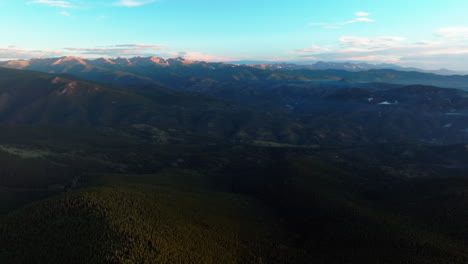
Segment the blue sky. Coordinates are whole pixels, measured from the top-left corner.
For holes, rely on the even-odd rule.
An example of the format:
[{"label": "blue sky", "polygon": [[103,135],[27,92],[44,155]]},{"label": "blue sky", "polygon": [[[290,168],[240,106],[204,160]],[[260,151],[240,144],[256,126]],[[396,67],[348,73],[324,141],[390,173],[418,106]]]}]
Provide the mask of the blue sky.
[{"label": "blue sky", "polygon": [[179,55],[193,60],[226,61],[249,60],[314,62],[320,60],[380,63],[394,63],[403,66],[414,66],[428,69],[447,68],[468,71],[468,1],[462,0],[290,0],[132,0],[0,0],[0,60],[36,57],[54,57],[66,55],[75,55],[87,57],[148,56],[174,57]]}]

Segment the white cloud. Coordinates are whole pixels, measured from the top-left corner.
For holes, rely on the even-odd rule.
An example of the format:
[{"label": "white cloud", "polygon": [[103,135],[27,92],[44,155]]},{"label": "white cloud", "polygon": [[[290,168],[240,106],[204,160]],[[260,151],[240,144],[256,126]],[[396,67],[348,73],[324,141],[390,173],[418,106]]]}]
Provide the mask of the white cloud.
[{"label": "white cloud", "polygon": [[188,51],[190,52],[180,52],[177,56],[182,57],[188,60],[197,61],[217,62],[234,61],[235,61],[235,59],[223,57],[215,55],[208,54],[200,52],[192,52]]},{"label": "white cloud", "polygon": [[70,16],[72,15],[68,12],[66,11],[62,11],[58,13],[61,15],[66,16]]},{"label": "white cloud", "polygon": [[372,38],[359,37],[351,36],[342,36],[339,40],[341,47],[348,47],[361,48],[363,47],[373,49],[381,48],[386,47],[390,47],[401,42],[405,40],[405,38],[396,36],[387,36]]},{"label": "white cloud", "polygon": [[133,57],[138,56],[147,57],[154,56],[167,58],[174,57],[183,57],[188,60],[217,62],[228,61],[236,61],[236,59],[229,58],[221,56],[199,52],[189,51],[179,52],[170,50],[162,45],[146,44],[121,44],[109,46],[89,48],[71,47],[55,50],[34,50],[24,49],[14,46],[9,46],[5,48],[0,47],[0,60],[6,60],[27,59],[40,57],[49,58],[54,58],[64,56],[79,56],[87,58],[106,57]]},{"label": "white cloud", "polygon": [[93,56],[117,57],[122,56],[126,57],[137,56],[163,56],[163,53],[161,51],[167,50],[167,48],[161,45],[143,44],[120,44],[106,47],[86,48],[80,48],[70,47],[64,48],[68,53],[72,52],[74,55]]},{"label": "white cloud", "polygon": [[301,49],[287,51],[287,53],[309,53],[320,52],[327,51],[327,49],[317,46],[312,46],[312,47]]},{"label": "white cloud", "polygon": [[73,8],[74,6],[68,1],[64,1],[46,0],[35,0],[30,3],[42,4],[47,5],[52,7],[69,8]]},{"label": "white cloud", "polygon": [[115,5],[119,6],[132,7],[136,7],[151,3],[157,1],[155,0],[120,0],[116,2]]},{"label": "white cloud", "polygon": [[468,42],[454,40],[432,41],[423,40],[415,42],[409,42],[404,37],[396,36],[385,36],[369,38],[370,37],[344,36],[337,40],[335,49],[330,48],[325,51],[316,51],[311,54],[306,52],[309,49],[295,50],[299,52],[286,51],[286,53],[295,53],[299,54],[297,59],[305,61],[345,61],[358,62],[381,63],[394,63],[423,68],[433,68],[442,67],[460,70],[468,70]]},{"label": "white cloud", "polygon": [[336,29],[346,25],[355,23],[360,22],[373,22],[376,20],[366,17],[367,16],[371,14],[364,12],[358,12],[356,13],[355,14],[356,18],[347,21],[334,23],[328,23],[318,22],[310,23],[307,25],[312,26],[323,26],[323,28],[332,29]]},{"label": "white cloud", "polygon": [[446,28],[441,28],[437,29],[435,35],[442,38],[450,40],[459,40],[468,39],[468,27],[444,27]]},{"label": "white cloud", "polygon": [[11,45],[6,48],[1,48],[0,46],[0,59],[2,60],[17,59],[27,59],[35,57],[48,57],[61,55],[61,52],[57,51],[47,50],[33,50],[23,49],[19,47],[12,45]]},{"label": "white cloud", "polygon": [[143,44],[118,44],[120,45],[115,45],[115,47],[130,47],[147,48],[152,49],[163,50],[167,49],[167,48],[161,45]]},{"label": "white cloud", "polygon": [[369,16],[370,14],[371,13],[363,12],[356,12],[355,15],[359,17],[365,16]]},{"label": "white cloud", "polygon": [[336,25],[343,25],[350,24],[358,22],[374,22],[374,20],[369,18],[364,17],[360,17],[349,21],[339,23]]}]

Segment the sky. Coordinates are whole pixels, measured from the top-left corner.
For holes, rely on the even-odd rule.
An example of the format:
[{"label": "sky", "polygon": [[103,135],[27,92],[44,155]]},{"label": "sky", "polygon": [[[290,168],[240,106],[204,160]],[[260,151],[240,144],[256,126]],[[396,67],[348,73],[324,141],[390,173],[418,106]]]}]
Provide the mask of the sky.
[{"label": "sky", "polygon": [[158,56],[163,57],[183,57],[193,60],[216,61],[263,61],[313,63],[319,61],[364,62],[376,64],[391,63],[406,67],[417,67],[425,69],[449,68],[455,70],[468,70],[468,1],[464,0],[218,0],[19,0],[0,0],[0,60],[23,59],[38,57],[80,56],[89,58],[108,57]]}]

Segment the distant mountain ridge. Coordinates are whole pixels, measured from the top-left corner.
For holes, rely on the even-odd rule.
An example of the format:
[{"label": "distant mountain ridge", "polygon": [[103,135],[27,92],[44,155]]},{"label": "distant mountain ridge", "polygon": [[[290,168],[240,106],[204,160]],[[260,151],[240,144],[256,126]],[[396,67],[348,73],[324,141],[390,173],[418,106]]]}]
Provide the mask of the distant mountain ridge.
[{"label": "distant mountain ridge", "polygon": [[303,65],[287,63],[273,64],[237,64],[218,62],[192,61],[181,57],[165,59],[159,57],[105,58],[89,59],[81,57],[68,56],[56,58],[37,58],[26,60],[16,60],[0,62],[0,67],[25,70],[31,70],[55,74],[68,74],[89,80],[100,82],[128,85],[153,84],[178,89],[189,90],[194,86],[210,86],[217,82],[270,81],[329,81],[344,80],[351,83],[387,83],[407,85],[433,85],[446,88],[455,88],[468,90],[468,75],[451,75],[457,72],[442,69],[438,71],[430,72],[415,68],[405,68],[390,64],[382,64],[376,65],[364,63],[360,64],[332,62],[318,62],[312,65]]},{"label": "distant mountain ridge", "polygon": [[146,66],[150,65],[171,66],[195,63],[195,61],[190,61],[180,57],[178,58],[172,58],[166,59],[158,57],[141,57],[125,58],[121,57],[115,58],[106,58],[102,57],[94,59],[89,59],[77,56],[63,56],[65,57],[49,58],[34,58],[27,60],[13,60],[0,62],[0,66],[10,68],[21,69],[37,67],[46,67],[61,66],[63,67],[71,65],[78,64],[89,66],[103,66],[103,67],[112,65],[131,66]]},{"label": "distant mountain ridge", "polygon": [[[123,85],[156,85],[178,90],[202,92],[221,86],[228,87],[237,87],[253,81],[256,86],[271,83],[341,81],[343,85],[364,85],[368,83],[381,83],[403,85],[430,85],[445,88],[452,88],[468,90],[468,75],[444,75],[415,71],[409,71],[413,68],[395,69],[369,69],[372,65],[368,64],[332,63],[321,62],[313,65],[278,64],[250,65],[193,61],[182,58],[174,58],[166,59],[158,57],[108,58],[88,59],[81,57],[68,56],[57,58],[38,58],[26,60],[17,60],[0,62],[0,67],[25,70],[31,70],[54,74],[66,74],[96,82]],[[391,64],[383,64],[378,67],[399,67]],[[341,69],[326,69],[335,67]]]},{"label": "distant mountain ridge", "polygon": [[328,62],[320,61],[313,64],[287,63],[288,62],[278,63],[271,63],[267,62],[259,63],[245,63],[247,65],[264,69],[270,69],[275,70],[279,69],[288,70],[297,70],[301,69],[318,70],[345,70],[355,72],[372,70],[383,69],[391,69],[401,71],[412,71],[426,73],[431,73],[441,75],[462,75],[467,74],[466,72],[456,71],[451,70],[442,68],[438,70],[426,70],[418,68],[412,67],[403,67],[393,64],[386,63],[380,64],[359,63],[343,62]]},{"label": "distant mountain ridge", "polygon": [[[129,66],[149,66],[153,65],[166,66],[172,66],[198,63],[199,64],[208,63],[203,61],[192,61],[181,57],[164,59],[160,57],[141,57],[125,58],[121,57],[113,58],[106,58],[102,57],[94,59],[88,59],[83,57],[73,56],[67,56],[55,58],[34,58],[27,60],[22,60],[0,61],[0,66],[5,67],[19,69],[31,68],[52,65],[65,65],[76,64],[98,66],[104,67],[112,65]],[[265,61],[233,61],[222,64],[237,66],[241,65],[263,69],[278,70],[298,70],[302,69],[315,70],[343,70],[355,72],[382,69],[391,69],[399,71],[412,71],[426,73],[432,73],[440,75],[463,75],[468,74],[468,72],[456,71],[443,68],[436,70],[428,70],[412,67],[402,67],[394,64],[386,63],[378,64],[343,62],[329,62],[321,61],[311,64],[305,64],[298,62],[280,62],[276,63]]]}]

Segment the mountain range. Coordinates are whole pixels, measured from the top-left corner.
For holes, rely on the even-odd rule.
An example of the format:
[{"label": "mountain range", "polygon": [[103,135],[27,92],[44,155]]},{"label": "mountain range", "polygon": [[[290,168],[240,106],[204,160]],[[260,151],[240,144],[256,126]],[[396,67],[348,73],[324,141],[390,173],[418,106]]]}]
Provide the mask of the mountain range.
[{"label": "mountain range", "polygon": [[262,62],[250,63],[248,62],[242,63],[250,66],[255,67],[266,69],[278,69],[293,70],[298,69],[321,70],[327,70],[331,69],[338,70],[344,70],[356,72],[363,71],[379,69],[391,69],[399,71],[412,71],[417,72],[432,73],[440,75],[466,75],[466,72],[459,71],[455,71],[443,68],[438,70],[424,70],[419,68],[411,67],[403,67],[393,64],[388,63],[376,64],[362,63],[340,62],[326,62],[320,61],[313,64],[295,63],[285,63],[287,62],[280,63]]},{"label": "mountain range", "polygon": [[84,59],[76,56],[0,62],[0,263],[116,263],[230,263],[234,264],[285,263],[417,264],[468,263],[468,235],[466,231],[468,180],[468,76],[381,69],[352,70],[244,65],[190,61],[182,58],[166,59],[152,57]]},{"label": "mountain range", "polygon": [[[350,81],[305,81],[302,77],[249,67],[236,67],[218,63],[218,69],[207,63],[196,63],[178,59],[163,61],[152,58],[135,58],[110,65],[120,68],[125,67],[127,73],[90,64],[80,58],[63,58],[58,60],[34,61],[29,62],[30,67],[46,67],[50,72],[57,71],[68,75],[59,75],[4,68],[0,70],[1,97],[0,120],[5,123],[28,124],[67,124],[101,126],[144,124],[152,125],[165,130],[174,129],[186,133],[197,133],[240,140],[263,140],[294,144],[354,144],[409,140],[439,143],[454,143],[467,141],[468,93],[460,90],[421,85],[365,84]],[[317,71],[302,70],[309,78]],[[110,60],[96,62],[108,64]],[[142,75],[131,78],[137,72]]]},{"label": "mountain range", "polygon": [[241,64],[213,63],[187,60],[183,58],[166,59],[155,57],[114,58],[101,58],[92,60],[79,57],[62,57],[58,58],[39,58],[27,60],[17,60],[0,62],[0,67],[4,67],[16,69],[31,70],[59,74],[69,74],[100,82],[110,82],[124,84],[156,84],[174,88],[186,89],[190,85],[197,84],[203,81],[204,86],[213,81],[263,81],[267,80],[284,81],[296,80],[305,81],[330,80],[345,80],[349,82],[360,83],[379,82],[410,85],[414,84],[433,85],[441,87],[464,89],[468,89],[468,76],[458,75],[440,75],[421,71],[417,69],[396,67],[390,64],[379,65],[320,62],[309,66],[290,64],[240,65]]}]

